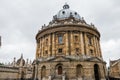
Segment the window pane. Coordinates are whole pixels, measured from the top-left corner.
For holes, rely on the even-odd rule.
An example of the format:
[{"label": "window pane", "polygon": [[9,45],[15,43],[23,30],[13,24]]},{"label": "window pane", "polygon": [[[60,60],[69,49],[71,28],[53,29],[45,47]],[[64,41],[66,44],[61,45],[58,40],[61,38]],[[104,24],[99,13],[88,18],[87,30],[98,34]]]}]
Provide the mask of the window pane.
[{"label": "window pane", "polygon": [[62,48],[58,49],[58,53],[62,53],[62,49],[60,49]]},{"label": "window pane", "polygon": [[58,39],[59,44],[63,43],[62,42],[63,37],[61,36],[59,36]]}]

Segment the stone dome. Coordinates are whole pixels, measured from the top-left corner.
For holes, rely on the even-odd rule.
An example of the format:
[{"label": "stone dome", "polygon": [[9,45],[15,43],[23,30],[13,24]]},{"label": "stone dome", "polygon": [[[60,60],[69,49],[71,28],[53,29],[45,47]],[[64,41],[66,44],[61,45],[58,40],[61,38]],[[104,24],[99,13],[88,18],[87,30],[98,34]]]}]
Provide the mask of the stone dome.
[{"label": "stone dome", "polygon": [[23,65],[24,67],[25,63],[25,60],[23,59],[23,55],[21,55],[21,56],[17,61],[17,65]]},{"label": "stone dome", "polygon": [[77,20],[80,20],[81,18],[79,14],[75,11],[68,9],[70,8],[68,4],[66,4],[62,7],[64,8],[58,12],[54,17],[54,19],[61,20],[68,19],[72,17]]}]

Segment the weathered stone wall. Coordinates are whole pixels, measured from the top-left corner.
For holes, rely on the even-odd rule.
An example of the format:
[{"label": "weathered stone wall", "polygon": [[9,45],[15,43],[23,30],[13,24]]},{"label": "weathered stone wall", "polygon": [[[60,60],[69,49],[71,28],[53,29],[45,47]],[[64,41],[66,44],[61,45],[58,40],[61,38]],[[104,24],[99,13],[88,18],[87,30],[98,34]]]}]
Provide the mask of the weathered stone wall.
[{"label": "weathered stone wall", "polygon": [[[98,32],[95,30],[84,25],[85,26],[77,25],[75,26],[66,26],[52,27],[44,30],[37,34],[37,46],[36,57],[37,59],[41,57],[45,57],[54,56],[58,55],[58,49],[62,49],[62,54],[65,55],[85,55],[94,57],[98,57],[102,58],[102,55],[100,47],[100,41],[99,41],[100,39],[99,32]],[[63,38],[62,41],[61,45],[58,41],[60,40],[58,38],[61,34]]]},{"label": "weathered stone wall", "polygon": [[109,76],[115,78],[120,78],[120,62],[119,62],[114,65],[110,66],[110,71],[109,69],[110,73],[109,71]]},{"label": "weathered stone wall", "polygon": [[[0,80],[3,80],[8,79],[6,80],[16,79],[17,80],[21,78],[21,75],[24,73],[21,73],[21,69],[18,67],[12,67],[6,66],[2,65],[4,66],[0,66]],[[32,71],[30,70],[26,70],[28,69],[24,68],[24,72],[25,72],[23,76],[24,76],[25,79],[31,78],[32,76]]]},{"label": "weathered stone wall", "polygon": [[12,79],[18,79],[19,73],[19,68],[9,67],[4,66],[0,66],[0,80],[5,79],[9,79],[7,80]]},{"label": "weathered stone wall", "polygon": [[[62,65],[63,71],[63,76],[65,73],[65,77],[69,78],[70,79],[76,79],[77,78],[76,74],[77,76],[76,67],[77,65],[81,65],[83,69],[83,70],[79,78],[83,78],[83,77],[87,79],[87,80],[91,79],[89,80],[94,80],[94,65],[97,63],[95,62],[77,62],[75,61],[71,62],[56,62],[48,63],[50,62],[42,63],[39,65],[38,66],[38,75],[37,75],[40,80],[41,78],[41,69],[44,65],[46,68],[46,72],[45,77],[47,80],[49,76],[54,76],[54,77],[58,75],[57,68],[56,69],[57,65]],[[105,74],[103,67],[104,66],[106,65],[100,62],[96,64],[100,65],[99,66],[99,69],[100,79],[105,79],[106,72]]]},{"label": "weathered stone wall", "polygon": [[[35,70],[37,71],[36,78],[40,79],[44,79],[43,78],[47,80],[51,78],[52,79],[57,79],[55,78],[62,80],[59,78],[67,78],[70,80],[79,80],[83,79],[88,80],[95,80],[95,75],[97,72],[96,79],[98,78],[102,80],[104,80],[106,76],[106,63],[103,61],[102,56],[100,45],[100,34],[97,29],[94,28],[90,26],[87,25],[89,24],[81,24],[83,23],[78,24],[72,23],[70,25],[68,20],[68,24],[66,20],[66,23],[60,25],[60,21],[59,23],[53,26],[49,26],[46,28],[38,32],[37,36],[36,34],[37,45],[36,54],[36,59],[41,63],[38,63],[36,68]],[[59,75],[60,72],[59,68],[61,69],[62,73],[63,74]],[[61,42],[58,40],[61,39]]]}]

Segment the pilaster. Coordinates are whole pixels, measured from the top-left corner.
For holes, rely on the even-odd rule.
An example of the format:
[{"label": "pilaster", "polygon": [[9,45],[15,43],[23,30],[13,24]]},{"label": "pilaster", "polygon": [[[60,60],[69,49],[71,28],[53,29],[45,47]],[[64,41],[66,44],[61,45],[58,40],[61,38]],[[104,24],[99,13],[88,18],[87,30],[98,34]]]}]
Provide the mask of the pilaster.
[{"label": "pilaster", "polygon": [[96,44],[97,56],[98,57],[100,57],[99,47],[97,38],[95,37]]},{"label": "pilaster", "polygon": [[93,36],[93,40],[94,46],[94,54],[96,58],[98,51],[97,53],[97,48],[95,36]]},{"label": "pilaster", "polygon": [[69,55],[69,47],[68,36],[68,32],[66,32],[66,43],[65,41],[66,45],[66,55]]},{"label": "pilaster", "polygon": [[83,56],[85,52],[84,51],[84,43],[83,38],[83,34],[84,33],[80,32],[80,40],[81,44],[80,42],[81,49],[81,53]]},{"label": "pilaster", "polygon": [[87,47],[88,49],[88,44],[87,37],[86,33],[84,33],[84,45],[85,55],[88,55],[88,50]]},{"label": "pilaster", "polygon": [[71,55],[74,55],[74,41],[73,36],[73,32],[71,32],[71,43],[70,41],[71,45]]},{"label": "pilaster", "polygon": [[55,57],[55,33],[53,33],[52,36],[52,44],[53,42],[52,47],[52,53]]}]

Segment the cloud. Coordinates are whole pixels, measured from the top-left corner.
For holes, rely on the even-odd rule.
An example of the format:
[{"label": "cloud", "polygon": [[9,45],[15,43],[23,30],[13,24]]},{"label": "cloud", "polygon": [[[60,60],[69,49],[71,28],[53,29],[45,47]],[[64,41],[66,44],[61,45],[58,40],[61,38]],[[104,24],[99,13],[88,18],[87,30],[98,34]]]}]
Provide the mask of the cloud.
[{"label": "cloud", "polygon": [[94,23],[100,32],[101,34],[101,43],[103,55],[104,59],[108,62],[109,58],[112,59],[116,59],[120,57],[119,53],[120,39],[119,40],[120,34],[119,28],[120,24],[119,25],[120,17],[120,4],[119,0],[89,0],[91,1],[85,0],[54,0],[50,1],[46,0],[0,0],[0,34],[2,37],[2,46],[0,50],[0,61],[6,62],[11,61],[12,61],[13,57],[15,57],[19,58],[22,52],[24,56],[24,57],[33,59],[35,58],[36,48],[36,43],[35,36],[36,34],[43,24],[48,24],[52,19],[53,15],[57,14],[57,12],[61,9],[65,2],[68,2],[66,3],[70,4],[70,9],[71,9],[78,12],[80,15],[81,16],[85,17],[85,19],[89,24],[90,22]]},{"label": "cloud", "polygon": [[[113,39],[106,41],[101,42],[102,51],[103,57],[107,63],[109,63],[109,60],[115,60],[120,58],[120,38],[116,40]],[[106,64],[108,65],[110,64]]]}]

